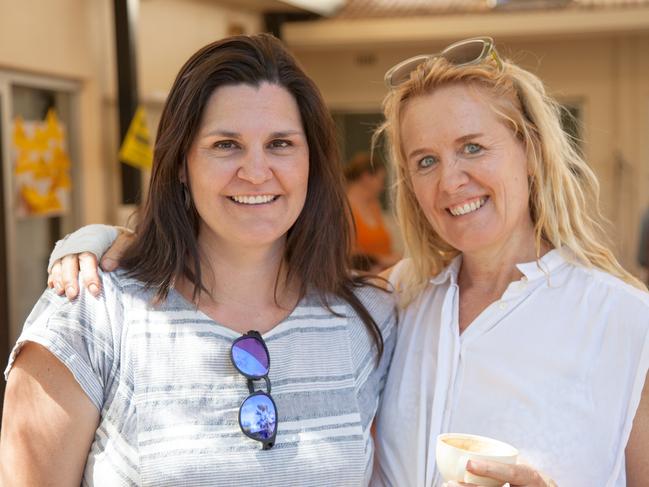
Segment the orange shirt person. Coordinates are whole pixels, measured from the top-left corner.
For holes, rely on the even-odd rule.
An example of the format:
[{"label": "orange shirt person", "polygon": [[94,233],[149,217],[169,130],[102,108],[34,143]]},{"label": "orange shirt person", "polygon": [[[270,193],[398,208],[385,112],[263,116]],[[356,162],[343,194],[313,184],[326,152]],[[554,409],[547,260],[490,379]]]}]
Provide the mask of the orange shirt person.
[{"label": "orange shirt person", "polygon": [[352,207],[352,212],[355,224],[355,248],[358,252],[378,257],[390,255],[392,249],[391,238],[388,230],[385,225],[380,212],[369,211],[371,217],[368,221],[357,207]]},{"label": "orange shirt person", "polygon": [[392,239],[383,217],[380,200],[380,196],[385,186],[386,170],[382,163],[378,162],[373,163],[368,153],[358,153],[348,164],[345,168],[345,176],[347,183],[347,196],[352,210],[354,233],[354,247],[353,252],[355,259],[354,265],[362,270],[380,271],[392,265],[398,260],[399,256],[394,253]]}]

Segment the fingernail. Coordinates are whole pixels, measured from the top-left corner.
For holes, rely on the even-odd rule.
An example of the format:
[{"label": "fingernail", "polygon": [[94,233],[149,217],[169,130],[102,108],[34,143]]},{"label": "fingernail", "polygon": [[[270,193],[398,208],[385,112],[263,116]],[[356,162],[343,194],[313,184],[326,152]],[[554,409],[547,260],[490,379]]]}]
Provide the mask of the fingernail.
[{"label": "fingernail", "polygon": [[63,289],[61,285],[57,283],[54,285],[55,291],[59,294],[61,294],[63,291]]},{"label": "fingernail", "polygon": [[71,297],[75,296],[75,289],[72,287],[70,286],[66,288],[65,292],[67,297]]},{"label": "fingernail", "polygon": [[96,297],[99,294],[99,290],[97,285],[95,284],[90,284],[89,289],[92,295]]}]

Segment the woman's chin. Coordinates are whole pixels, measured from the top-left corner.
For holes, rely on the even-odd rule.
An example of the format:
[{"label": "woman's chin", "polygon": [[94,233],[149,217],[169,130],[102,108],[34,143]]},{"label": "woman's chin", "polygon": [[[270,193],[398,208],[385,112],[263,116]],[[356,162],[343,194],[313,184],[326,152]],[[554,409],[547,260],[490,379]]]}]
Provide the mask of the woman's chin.
[{"label": "woman's chin", "polygon": [[[482,253],[498,246],[499,244],[499,240],[493,236],[476,234],[470,237],[466,236],[466,235],[461,238],[453,239],[448,240],[451,245],[462,253],[465,254],[477,254]],[[501,240],[500,245],[507,244]]]}]

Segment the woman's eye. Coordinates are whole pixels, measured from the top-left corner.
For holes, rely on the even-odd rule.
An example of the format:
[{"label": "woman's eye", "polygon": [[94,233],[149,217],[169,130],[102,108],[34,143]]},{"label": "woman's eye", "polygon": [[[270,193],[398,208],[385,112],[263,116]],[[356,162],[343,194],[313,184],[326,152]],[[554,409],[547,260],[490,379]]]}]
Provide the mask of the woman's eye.
[{"label": "woman's eye", "polygon": [[274,140],[269,144],[271,148],[277,149],[286,148],[290,147],[292,145],[290,141],[281,139],[279,140]]},{"label": "woman's eye", "polygon": [[482,151],[483,147],[481,145],[474,143],[468,143],[463,146],[463,152],[470,155],[476,154]]},{"label": "woman's eye", "polygon": [[417,163],[417,168],[421,170],[429,169],[430,168],[436,164],[437,160],[435,157],[431,156],[427,156],[420,159]]},{"label": "woman's eye", "polygon": [[222,141],[219,141],[215,143],[214,143],[213,147],[217,149],[226,150],[231,150],[237,147],[236,143],[234,141],[230,140],[226,140]]}]

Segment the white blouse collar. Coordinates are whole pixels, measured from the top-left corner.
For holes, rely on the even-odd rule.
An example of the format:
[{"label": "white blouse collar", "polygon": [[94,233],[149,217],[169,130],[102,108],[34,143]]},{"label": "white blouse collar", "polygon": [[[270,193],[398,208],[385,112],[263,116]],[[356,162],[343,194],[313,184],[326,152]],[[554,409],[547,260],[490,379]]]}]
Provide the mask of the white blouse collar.
[{"label": "white blouse collar", "polygon": [[528,281],[531,281],[542,277],[546,277],[552,273],[558,268],[568,261],[570,251],[567,249],[558,249],[554,248],[548,252],[539,259],[535,261],[517,264],[519,271],[524,274]]},{"label": "white blouse collar", "polygon": [[[570,250],[565,249],[553,249],[548,252],[539,259],[534,261],[517,264],[516,266],[525,277],[529,281],[542,277],[546,277],[569,260]],[[447,267],[443,269],[440,273],[430,279],[430,284],[439,285],[445,283],[449,278],[452,284],[456,284],[457,278],[462,260],[462,253],[453,258]]]},{"label": "white blouse collar", "polygon": [[462,260],[462,254],[457,254],[451,261],[441,272],[431,278],[429,282],[432,284],[437,285],[443,284],[445,282],[449,279],[451,280],[451,284],[457,283],[457,275],[458,275]]}]

